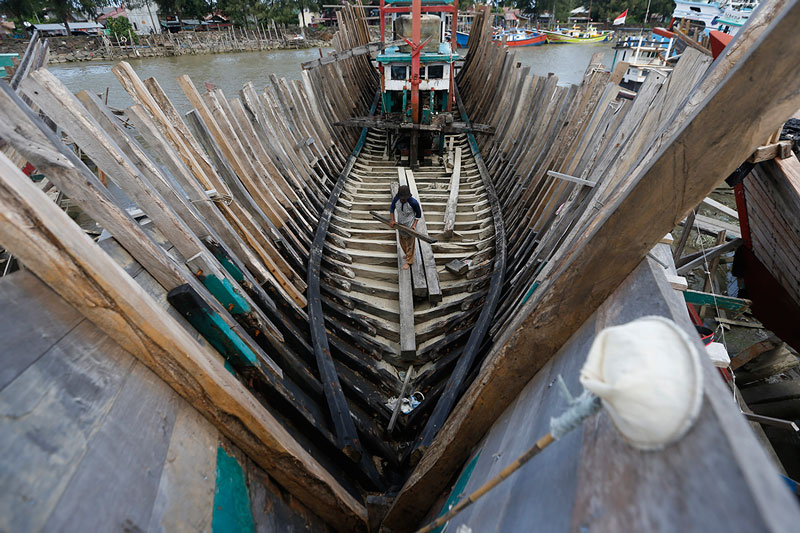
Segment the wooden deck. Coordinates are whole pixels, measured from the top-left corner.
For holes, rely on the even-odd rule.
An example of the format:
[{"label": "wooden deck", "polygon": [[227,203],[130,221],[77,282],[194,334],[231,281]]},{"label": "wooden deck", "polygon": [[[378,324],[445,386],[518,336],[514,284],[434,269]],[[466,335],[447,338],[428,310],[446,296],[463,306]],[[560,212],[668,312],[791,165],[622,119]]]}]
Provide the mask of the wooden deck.
[{"label": "wooden deck", "polygon": [[0,482],[3,488],[0,504],[0,529],[7,531],[108,531],[123,530],[156,531],[212,531],[212,526],[240,530],[249,524],[257,530],[297,527],[320,531],[325,524],[229,441],[215,427],[148,368],[29,272],[18,272],[0,279],[0,322],[2,329],[0,407],[3,417],[0,446],[8,456],[0,465]]}]

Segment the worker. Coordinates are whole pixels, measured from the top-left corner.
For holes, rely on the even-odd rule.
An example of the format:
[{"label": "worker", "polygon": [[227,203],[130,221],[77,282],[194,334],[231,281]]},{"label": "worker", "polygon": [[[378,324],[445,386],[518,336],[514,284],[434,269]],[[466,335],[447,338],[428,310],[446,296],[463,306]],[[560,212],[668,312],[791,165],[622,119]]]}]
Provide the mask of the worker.
[{"label": "worker", "polygon": [[[415,230],[418,222],[421,216],[421,210],[419,202],[413,197],[409,188],[406,184],[399,187],[397,195],[393,198],[390,208],[390,223],[391,227],[401,224]],[[400,244],[404,254],[405,263],[402,267],[403,270],[407,270],[414,260],[416,238],[400,230],[399,235]],[[397,218],[395,218],[395,212],[397,212]]]}]

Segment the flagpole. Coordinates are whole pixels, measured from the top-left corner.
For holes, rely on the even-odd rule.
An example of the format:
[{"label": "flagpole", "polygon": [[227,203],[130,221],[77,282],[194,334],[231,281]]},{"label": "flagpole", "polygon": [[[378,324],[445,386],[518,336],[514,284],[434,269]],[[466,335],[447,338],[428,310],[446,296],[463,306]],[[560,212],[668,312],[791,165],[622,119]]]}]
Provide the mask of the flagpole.
[{"label": "flagpole", "polygon": [[648,23],[649,11],[651,4],[651,0],[648,0],[648,2],[645,19],[645,24],[647,24]]}]

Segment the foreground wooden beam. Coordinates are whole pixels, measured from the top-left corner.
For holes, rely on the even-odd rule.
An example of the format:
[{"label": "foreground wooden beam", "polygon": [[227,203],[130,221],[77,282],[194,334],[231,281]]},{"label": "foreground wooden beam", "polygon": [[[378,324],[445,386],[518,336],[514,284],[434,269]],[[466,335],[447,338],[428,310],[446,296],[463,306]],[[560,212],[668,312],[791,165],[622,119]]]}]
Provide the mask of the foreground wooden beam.
[{"label": "foreground wooden beam", "polygon": [[366,510],[275,420],[224,366],[220,357],[203,347],[155,301],[63,212],[2,154],[0,154],[0,243],[63,298],[165,381],[257,463],[321,517],[342,530],[365,529]]},{"label": "foreground wooden beam", "polygon": [[333,63],[349,58],[374,52],[378,52],[393,46],[399,46],[405,44],[404,39],[391,42],[374,42],[359,46],[339,52],[335,52],[327,56],[316,59],[301,64],[302,68],[306,70]]},{"label": "foreground wooden beam", "polygon": [[[440,495],[471,449],[527,383],[642,260],[648,252],[722,181],[742,163],[776,128],[800,106],[800,87],[784,81],[800,78],[800,63],[776,59],[800,55],[800,41],[794,37],[800,21],[800,0],[777,1],[760,7],[746,28],[729,47],[674,118],[663,133],[593,219],[580,233],[563,245],[567,252],[555,260],[551,274],[521,309],[504,335],[496,341],[480,372],[446,422],[397,497],[383,525],[392,528],[418,523],[429,509],[432,495]],[[753,494],[758,504],[769,510],[768,496]],[[754,479],[762,474],[748,470],[747,475]]]}]

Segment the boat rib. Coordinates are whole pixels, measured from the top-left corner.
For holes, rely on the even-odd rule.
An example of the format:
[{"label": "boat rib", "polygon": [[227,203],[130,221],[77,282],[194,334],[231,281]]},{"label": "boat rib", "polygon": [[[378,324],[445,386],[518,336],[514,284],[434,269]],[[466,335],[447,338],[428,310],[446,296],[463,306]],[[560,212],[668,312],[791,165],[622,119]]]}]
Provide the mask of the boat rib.
[{"label": "boat rib", "polygon": [[[346,366],[352,366],[358,356],[379,370],[380,383],[369,379],[372,390],[353,390],[361,403],[375,407],[377,395],[382,405],[382,416],[391,416],[394,399],[399,395],[409,367],[413,373],[404,395],[423,389],[434,396],[440,393],[449,374],[444,367],[451,368],[478,318],[487,293],[495,255],[494,225],[489,198],[466,134],[456,134],[445,137],[445,156],[426,156],[419,169],[411,170],[405,157],[398,159],[389,153],[390,139],[386,130],[370,129],[333,206],[319,269],[320,285],[327,340],[332,348],[332,355]],[[388,217],[390,203],[398,186],[408,183],[421,205],[424,216],[417,228],[437,240],[425,254],[418,239],[414,265],[407,271],[400,270],[402,259],[396,231],[371,216],[372,210]],[[448,239],[442,238],[456,152],[460,154],[460,175],[453,235]],[[469,270],[461,275],[450,272],[444,266],[455,259],[469,264]],[[396,426],[404,428],[408,422],[401,416]],[[398,440],[414,440],[413,435]]]}]

